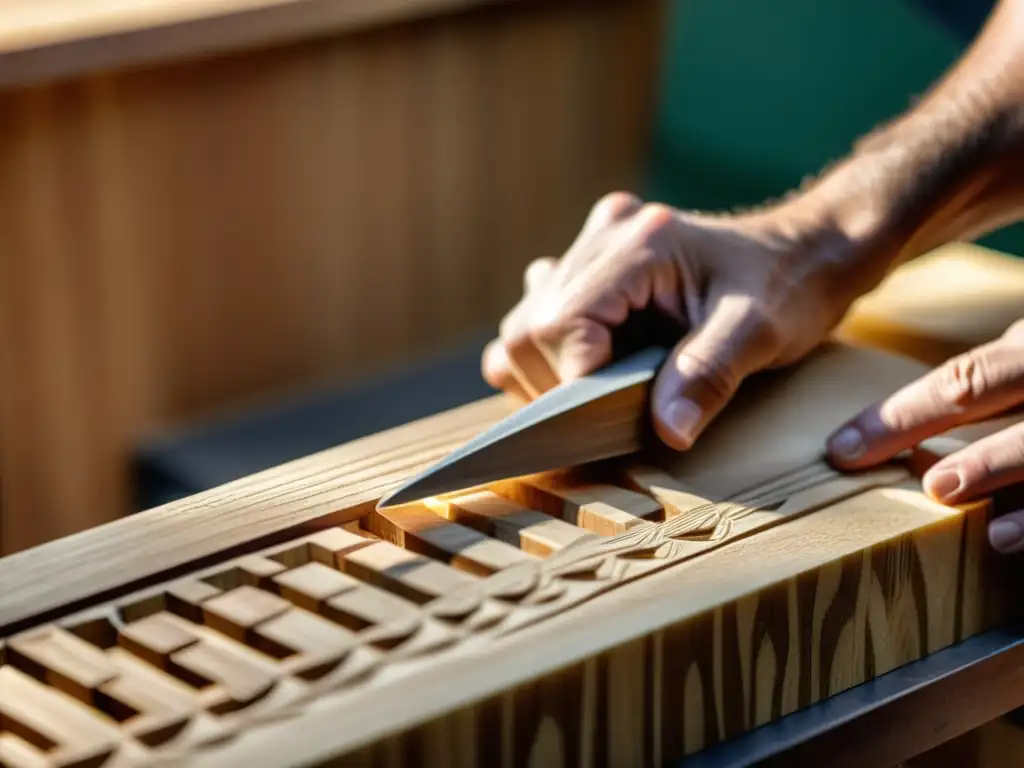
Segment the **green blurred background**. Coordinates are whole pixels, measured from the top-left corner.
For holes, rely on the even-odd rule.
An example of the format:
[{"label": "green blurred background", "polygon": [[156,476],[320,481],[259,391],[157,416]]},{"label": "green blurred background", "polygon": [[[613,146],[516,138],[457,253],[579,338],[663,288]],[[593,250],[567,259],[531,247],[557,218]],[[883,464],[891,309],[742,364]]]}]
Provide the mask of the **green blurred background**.
[{"label": "green blurred background", "polygon": [[[710,0],[678,0],[671,4],[660,98],[645,196],[684,207],[712,210],[757,204],[782,194],[847,152],[856,138],[904,110],[963,53],[992,4],[965,0]],[[1020,255],[1024,254],[1024,227],[1018,226],[989,235],[981,244]]]}]

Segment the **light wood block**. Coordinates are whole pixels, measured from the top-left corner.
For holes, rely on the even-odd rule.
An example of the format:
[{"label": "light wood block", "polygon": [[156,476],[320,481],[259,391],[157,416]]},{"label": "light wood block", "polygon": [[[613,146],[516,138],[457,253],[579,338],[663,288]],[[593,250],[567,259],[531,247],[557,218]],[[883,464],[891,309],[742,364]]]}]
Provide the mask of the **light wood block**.
[{"label": "light wood block", "polygon": [[386,509],[371,514],[368,524],[371,530],[385,540],[409,550],[447,561],[454,567],[481,576],[486,576],[514,565],[532,561],[534,557],[527,552],[503,541],[494,539],[468,526],[450,522],[427,507],[418,505],[397,509]]},{"label": "light wood block", "polygon": [[72,634],[58,628],[49,628],[12,638],[8,641],[8,655],[11,662],[26,672],[71,695],[86,702],[92,701],[95,690],[117,677],[117,669],[100,650]]},{"label": "light wood block", "polygon": [[448,512],[451,519],[482,529],[499,540],[518,546],[524,551],[540,557],[545,557],[573,543],[586,539],[594,534],[543,513],[534,511],[488,491],[457,497],[447,500]]},{"label": "light wood block", "polygon": [[292,652],[309,654],[317,657],[344,653],[351,649],[355,644],[354,634],[345,628],[304,610],[293,609],[262,623],[257,629],[259,638],[288,649]]},{"label": "light wood block", "polygon": [[606,536],[621,534],[637,526],[642,526],[663,513],[662,505],[651,497],[620,487],[594,483],[578,483],[553,475],[538,475],[533,477],[500,482],[492,485],[492,490],[528,508],[536,509],[590,531]]},{"label": "light wood block", "polygon": [[172,654],[198,641],[198,636],[172,617],[161,612],[146,617],[125,626],[118,633],[118,643],[137,656],[158,667],[165,667]]},{"label": "light wood block", "polygon": [[244,641],[254,627],[288,610],[290,605],[288,601],[272,593],[251,587],[243,586],[204,602],[203,607],[205,620],[208,625],[238,640]]},{"label": "light wood block", "polygon": [[373,540],[353,533],[342,528],[330,528],[315,534],[309,538],[309,546],[312,557],[319,562],[334,568],[340,568],[346,555],[368,545],[372,544]]},{"label": "light wood block", "polygon": [[456,570],[438,562],[397,547],[387,542],[381,541],[347,555],[344,561],[344,567],[347,572],[375,585],[393,589],[398,594],[412,601],[423,603],[458,589],[473,585],[475,579],[465,572]]},{"label": "light wood block", "polygon": [[359,586],[360,582],[349,575],[323,565],[319,562],[311,562],[298,568],[287,571],[275,577],[274,581],[282,597],[303,608],[315,613],[319,613],[325,600],[332,596]]},{"label": "light wood block", "polygon": [[7,730],[42,749],[56,749],[63,753],[86,755],[98,759],[111,754],[121,739],[115,723],[58,690],[41,683],[10,666],[2,666],[0,670],[0,714]]}]

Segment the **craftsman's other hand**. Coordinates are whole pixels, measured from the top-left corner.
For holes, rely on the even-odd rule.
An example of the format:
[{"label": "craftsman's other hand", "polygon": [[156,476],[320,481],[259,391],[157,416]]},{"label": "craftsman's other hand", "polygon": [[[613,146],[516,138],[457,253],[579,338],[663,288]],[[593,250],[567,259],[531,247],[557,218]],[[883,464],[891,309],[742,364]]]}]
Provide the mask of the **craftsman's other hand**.
[{"label": "craftsman's other hand", "polygon": [[502,321],[499,338],[490,344],[483,357],[483,377],[494,387],[529,400],[563,382],[587,374],[612,361],[612,330],[623,323],[632,312],[652,307],[689,331],[679,340],[655,382],[651,397],[655,431],[667,445],[686,450],[733,395],[744,378],[758,370],[793,363],[824,339],[858,293],[860,270],[850,269],[843,257],[849,243],[835,231],[815,225],[798,209],[785,205],[742,216],[712,217],[682,211],[658,204],[645,204],[630,194],[615,192],[596,204],[574,242],[561,259],[540,259],[526,270],[524,296]]},{"label": "craftsman's other hand", "polygon": [[[845,469],[860,469],[882,462],[928,438],[958,426],[994,417],[1024,404],[1024,319],[1014,324],[1001,338],[953,358],[881,402],[869,407],[838,430],[829,440],[829,451],[836,465]],[[1020,423],[967,446],[935,463],[922,478],[925,491],[938,501],[951,504],[968,501],[1024,481],[1024,423]],[[993,520],[989,530],[991,545],[1005,553],[1024,552],[1024,510]]]}]

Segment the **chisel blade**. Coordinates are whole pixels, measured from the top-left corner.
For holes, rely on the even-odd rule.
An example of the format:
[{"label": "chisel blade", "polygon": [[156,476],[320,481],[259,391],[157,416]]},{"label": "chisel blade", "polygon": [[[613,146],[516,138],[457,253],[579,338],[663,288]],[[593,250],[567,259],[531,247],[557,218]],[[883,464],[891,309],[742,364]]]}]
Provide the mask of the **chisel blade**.
[{"label": "chisel blade", "polygon": [[620,360],[591,374],[558,386],[531,402],[450,454],[431,468],[411,479],[380,501],[376,508],[381,509],[466,490],[496,481],[584,464],[636,452],[649,440],[648,398],[650,386],[668,353],[666,348],[650,347]]}]

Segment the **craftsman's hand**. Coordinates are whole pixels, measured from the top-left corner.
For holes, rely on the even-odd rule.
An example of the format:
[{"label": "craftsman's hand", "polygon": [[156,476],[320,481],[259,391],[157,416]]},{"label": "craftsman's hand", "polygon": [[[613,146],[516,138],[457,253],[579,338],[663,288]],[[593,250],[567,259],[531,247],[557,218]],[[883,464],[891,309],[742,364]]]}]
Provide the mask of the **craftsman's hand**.
[{"label": "craftsman's hand", "polygon": [[[828,443],[833,462],[843,469],[860,469],[882,462],[928,438],[958,426],[996,416],[1024,404],[1024,323],[1022,319],[997,340],[952,359],[880,403],[867,409],[836,432]],[[1024,421],[974,443],[936,462],[923,477],[924,490],[942,503],[960,503],[1024,481]],[[1008,553],[1024,551],[1024,510],[993,520],[989,530],[990,542],[996,549]]]},{"label": "craftsman's hand", "polygon": [[850,242],[836,231],[818,225],[805,209],[783,206],[739,217],[707,217],[641,201],[630,195],[617,192],[597,203],[574,243],[559,260],[541,259],[527,269],[525,295],[500,324],[500,337],[488,347],[483,360],[483,376],[493,386],[529,400],[560,383],[588,373],[612,361],[611,330],[622,323],[630,312],[653,306],[688,330],[661,370],[652,393],[653,420],[658,436],[674,449],[686,449],[732,396],[743,379],[757,370],[795,362],[824,339],[856,296],[866,271],[844,261]]}]

